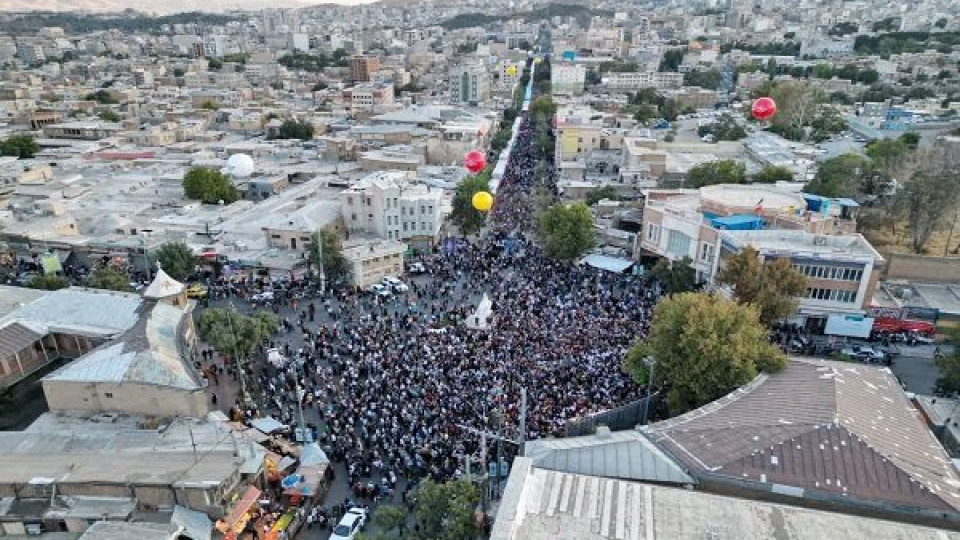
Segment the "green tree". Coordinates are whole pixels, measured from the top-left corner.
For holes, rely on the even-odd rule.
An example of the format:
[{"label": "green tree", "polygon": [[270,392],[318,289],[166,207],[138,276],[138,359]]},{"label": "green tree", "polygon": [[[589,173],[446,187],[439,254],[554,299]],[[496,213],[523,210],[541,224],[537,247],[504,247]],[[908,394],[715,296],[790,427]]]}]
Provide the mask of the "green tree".
[{"label": "green tree", "polygon": [[314,132],[314,126],[305,122],[294,120],[285,120],[282,124],[275,138],[280,139],[292,139],[309,140],[313,138]]},{"label": "green tree", "polygon": [[595,245],[596,235],[593,226],[593,217],[587,205],[582,203],[563,205],[554,205],[541,212],[537,217],[537,231],[544,244],[546,252],[549,256],[563,260],[574,260]]},{"label": "green tree", "polygon": [[223,66],[223,62],[218,59],[214,58],[208,58],[208,71],[219,71]]},{"label": "green tree", "polygon": [[935,363],[939,371],[939,376],[935,384],[934,393],[939,396],[953,396],[960,392],[960,331],[955,330],[950,333],[951,340],[955,345],[953,353],[940,356],[939,358],[935,358]]},{"label": "green tree", "polygon": [[827,197],[841,197],[860,198],[866,193],[880,191],[879,186],[871,186],[875,176],[872,162],[862,156],[855,154],[844,154],[829,159],[821,163],[815,177],[806,187],[807,192]]},{"label": "green tree", "polygon": [[716,121],[699,127],[698,130],[698,136],[703,137],[709,134],[713,135],[716,141],[733,141],[742,139],[746,137],[746,132],[742,126],[728,113],[724,113],[718,117]]},{"label": "green tree", "polygon": [[66,278],[56,275],[51,274],[49,275],[37,275],[32,277],[27,283],[27,287],[38,289],[51,290],[55,290],[65,288],[70,286],[69,282]]},{"label": "green tree", "polygon": [[228,355],[239,362],[246,359],[257,350],[258,346],[266,341],[276,332],[280,319],[272,313],[264,311],[260,311],[250,315],[245,315],[228,308],[209,308],[202,312],[196,322],[202,339],[223,354]]},{"label": "green tree", "polygon": [[601,200],[606,199],[617,201],[622,199],[617,190],[614,186],[608,186],[593,188],[587,191],[585,201],[588,206],[593,206]]},{"label": "green tree", "polygon": [[32,158],[39,150],[39,146],[33,136],[28,134],[13,135],[0,142],[0,154],[7,156],[14,156],[23,159]]},{"label": "green tree", "polygon": [[911,246],[915,253],[922,253],[931,235],[943,224],[959,202],[960,196],[960,172],[955,168],[930,167],[916,173],[905,183],[899,196],[903,198],[911,234]]},{"label": "green tree", "polygon": [[350,263],[343,254],[340,236],[336,232],[326,229],[321,229],[312,233],[310,243],[308,247],[308,259],[313,268],[322,266],[326,280],[331,283],[349,284],[352,280]]},{"label": "green tree", "polygon": [[325,90],[328,86],[325,82],[321,81],[318,81],[311,87],[311,91],[315,92]]},{"label": "green tree", "polygon": [[650,276],[657,280],[668,294],[675,294],[693,291],[696,285],[696,273],[692,265],[693,261],[688,257],[684,257],[683,259],[671,261],[667,259],[662,259],[658,261],[651,270]]},{"label": "green tree", "polygon": [[659,66],[659,71],[674,72],[679,71],[679,67],[683,60],[683,58],[687,51],[685,47],[681,48],[675,48],[666,50]]},{"label": "green tree", "polygon": [[786,167],[781,166],[767,165],[760,171],[754,174],[750,178],[752,182],[761,183],[792,182],[795,180],[794,174],[792,170]]},{"label": "green tree", "polygon": [[214,169],[205,167],[193,167],[184,177],[182,183],[187,198],[201,201],[206,204],[218,204],[221,200],[225,204],[231,204],[239,198],[239,193],[237,189],[226,175]]},{"label": "green tree", "polygon": [[407,518],[407,512],[405,508],[397,505],[389,504],[378,506],[373,515],[373,523],[387,534],[390,534],[394,529],[398,529],[399,535],[403,537],[405,523]]},{"label": "green tree", "polygon": [[759,320],[766,325],[770,325],[793,314],[797,306],[797,298],[806,291],[807,278],[793,267],[787,258],[777,258],[772,261],[761,262],[758,253],[754,248],[747,246],[738,253],[727,258],[724,266],[717,277],[718,283],[731,286],[735,299],[742,304],[756,307],[759,314]]},{"label": "green tree", "polygon": [[746,182],[746,167],[744,163],[734,160],[719,160],[701,164],[691,168],[688,173],[688,186],[696,188],[716,184],[741,184]]},{"label": "green tree", "polygon": [[421,525],[420,538],[424,540],[462,540],[472,538],[477,534],[474,518],[474,512],[481,499],[480,489],[476,484],[463,480],[453,481],[441,484],[428,479],[421,482],[415,492],[415,504],[414,511]]},{"label": "green tree", "polygon": [[117,113],[113,111],[108,109],[100,112],[99,117],[103,120],[107,122],[119,122],[121,118]]},{"label": "green tree", "polygon": [[97,101],[98,103],[106,105],[111,104],[115,104],[119,103],[108,91],[101,89],[86,95],[84,99],[88,101]]},{"label": "green tree", "polygon": [[651,358],[655,363],[653,385],[665,390],[671,415],[677,415],[715,400],[753,379],[761,371],[777,371],[786,366],[786,356],[769,342],[766,329],[760,321],[756,308],[735,303],[718,295],[691,293],[684,293],[670,296],[659,303],[655,310],[652,327],[648,337],[633,348],[624,360],[623,369],[641,384],[647,381],[649,373],[644,359]]},{"label": "green tree", "polygon": [[93,288],[127,292],[132,291],[128,276],[124,272],[105,266],[94,270],[89,277],[87,285]]},{"label": "green tree", "polygon": [[653,324],[648,337],[631,348],[624,361],[622,368],[640,384],[645,384],[649,378],[646,358],[655,361],[653,386],[665,390],[671,415],[677,415],[706,404],[723,396],[753,379],[761,371],[778,371],[786,366],[786,356],[767,339],[767,330],[760,322],[755,307],[741,305],[717,295],[694,293],[684,293],[671,296],[661,301],[654,311]]},{"label": "green tree", "polygon": [[218,110],[218,106],[215,102],[208,100],[203,103],[200,108],[206,110],[210,111],[214,111]]},{"label": "green tree", "polygon": [[479,192],[489,192],[489,174],[486,170],[479,174],[466,177],[458,184],[454,196],[450,218],[463,235],[470,235],[479,231],[484,225],[486,218],[486,213],[476,210],[473,206],[472,200],[474,195]]},{"label": "green tree", "polygon": [[706,70],[694,70],[689,72],[684,75],[684,86],[695,86],[715,90],[719,88],[723,80],[723,76],[719,70],[715,69],[710,69]]},{"label": "green tree", "polygon": [[187,244],[181,241],[176,242],[168,242],[163,244],[153,253],[151,258],[155,259],[161,266],[164,272],[174,279],[181,281],[185,280],[194,273],[195,267],[197,262],[197,258]]}]

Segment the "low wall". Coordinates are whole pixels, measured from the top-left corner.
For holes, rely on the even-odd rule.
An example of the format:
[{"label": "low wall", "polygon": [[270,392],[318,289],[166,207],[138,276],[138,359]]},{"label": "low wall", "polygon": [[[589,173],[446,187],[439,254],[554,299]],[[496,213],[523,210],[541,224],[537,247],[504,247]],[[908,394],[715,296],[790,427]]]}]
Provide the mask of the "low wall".
[{"label": "low wall", "polygon": [[890,280],[904,280],[928,283],[960,283],[960,258],[950,258],[905,254],[892,254],[887,257],[887,263],[884,278]]}]

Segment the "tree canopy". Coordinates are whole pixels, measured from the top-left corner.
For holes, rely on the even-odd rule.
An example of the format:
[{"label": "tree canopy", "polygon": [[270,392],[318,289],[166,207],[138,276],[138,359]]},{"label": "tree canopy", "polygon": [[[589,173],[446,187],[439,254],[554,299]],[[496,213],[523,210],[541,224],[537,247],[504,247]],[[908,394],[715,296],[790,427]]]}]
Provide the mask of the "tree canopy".
[{"label": "tree canopy", "polygon": [[214,169],[205,167],[193,167],[184,177],[182,183],[187,198],[199,200],[206,204],[218,204],[221,200],[225,204],[230,204],[239,199],[239,193],[237,189],[226,175]]},{"label": "tree canopy", "polygon": [[688,186],[696,188],[716,184],[741,184],[746,182],[746,165],[742,162],[728,159],[709,162],[692,167],[688,172]]},{"label": "tree canopy", "polygon": [[415,492],[415,506],[414,511],[421,525],[420,537],[424,539],[437,540],[461,540],[475,537],[477,532],[474,519],[474,512],[481,499],[480,488],[475,484],[465,480],[452,481],[440,484],[428,479],[421,482]]},{"label": "tree canopy", "polygon": [[860,198],[865,194],[872,194],[883,190],[878,186],[874,186],[872,182],[875,177],[873,165],[866,157],[851,153],[833,157],[822,162],[814,178],[806,187],[807,192],[827,197],[839,197]]},{"label": "tree canopy", "polygon": [[549,256],[563,260],[574,260],[595,245],[596,235],[593,226],[593,217],[587,205],[582,203],[566,204],[560,204],[548,207],[537,216],[537,231],[544,244],[546,252]]},{"label": "tree canopy", "polygon": [[455,191],[450,218],[457,227],[461,234],[470,235],[479,231],[484,225],[486,218],[486,213],[474,209],[472,201],[474,194],[483,191],[489,191],[489,174],[486,170],[476,175],[464,178],[458,185]]},{"label": "tree canopy", "polygon": [[767,165],[760,171],[752,175],[749,179],[753,182],[760,183],[792,182],[795,180],[794,173],[791,169],[781,166]]},{"label": "tree canopy", "polygon": [[608,185],[591,189],[587,191],[585,201],[588,206],[593,206],[602,200],[607,199],[617,201],[622,200],[622,198],[617,191],[616,187]]},{"label": "tree canopy", "polygon": [[14,156],[21,159],[33,158],[35,154],[39,151],[39,146],[33,136],[29,134],[23,134],[21,135],[13,135],[0,142],[0,154],[7,156]]},{"label": "tree canopy", "polygon": [[713,135],[716,141],[733,141],[742,139],[746,137],[746,132],[742,126],[728,113],[724,113],[717,118],[715,122],[698,127],[698,134],[701,138],[707,135]]},{"label": "tree canopy", "polygon": [[186,243],[182,242],[167,242],[162,245],[152,254],[152,258],[159,262],[164,272],[174,279],[179,281],[183,281],[193,274],[197,261],[196,257]]},{"label": "tree canopy", "polygon": [[41,274],[32,277],[27,283],[27,287],[38,289],[51,290],[55,290],[65,288],[70,286],[70,282],[65,278],[54,274],[46,275]]},{"label": "tree canopy", "polygon": [[118,291],[124,292],[128,292],[132,290],[127,274],[107,266],[96,268],[91,274],[87,283],[88,286],[94,288]]},{"label": "tree canopy", "polygon": [[276,332],[279,322],[278,317],[272,313],[261,311],[248,315],[236,312],[228,308],[210,308],[203,311],[198,319],[197,323],[200,334],[204,341],[223,354],[244,359],[248,358],[256,350],[259,345],[268,339]]},{"label": "tree canopy", "polygon": [[313,138],[314,132],[314,126],[308,123],[296,120],[286,120],[281,125],[275,137],[277,139],[292,139],[309,140]]},{"label": "tree canopy", "polygon": [[[960,393],[960,347],[955,347],[952,354],[947,354],[935,359],[935,363],[939,371],[939,376],[935,384],[935,394],[939,396],[953,396]],[[960,331],[955,330],[950,335],[951,339],[955,344],[960,342]]]},{"label": "tree canopy", "polygon": [[719,70],[715,69],[708,69],[706,70],[693,70],[684,74],[684,86],[695,86],[715,90],[719,88],[723,81],[723,76]]},{"label": "tree canopy", "polygon": [[101,89],[94,92],[87,94],[83,99],[90,101],[96,101],[101,104],[115,104],[119,103],[111,94],[110,92],[106,90]]},{"label": "tree canopy", "polygon": [[734,297],[742,304],[755,306],[759,314],[759,320],[766,325],[770,325],[793,314],[797,306],[797,298],[806,291],[807,278],[793,268],[789,259],[779,258],[762,263],[755,248],[747,246],[738,253],[727,258],[724,266],[717,277],[718,283],[732,286]]},{"label": "tree canopy", "polygon": [[322,265],[326,281],[331,284],[347,284],[352,280],[350,263],[342,253],[342,244],[339,235],[333,231],[321,229],[311,234],[311,241],[308,247],[308,259],[313,268]]},{"label": "tree canopy", "polygon": [[648,337],[632,348],[624,361],[623,367],[638,383],[645,384],[649,375],[644,358],[651,358],[655,363],[652,385],[665,391],[671,415],[677,415],[715,400],[751,380],[761,371],[777,371],[786,366],[786,356],[768,340],[767,330],[759,320],[759,313],[753,306],[741,305],[717,295],[694,293],[684,293],[671,296],[661,301],[655,309],[652,327]]},{"label": "tree canopy", "polygon": [[688,257],[677,260],[660,259],[652,269],[650,275],[659,282],[660,282],[668,294],[675,294],[693,291],[696,285],[696,273],[692,265],[693,261]]}]

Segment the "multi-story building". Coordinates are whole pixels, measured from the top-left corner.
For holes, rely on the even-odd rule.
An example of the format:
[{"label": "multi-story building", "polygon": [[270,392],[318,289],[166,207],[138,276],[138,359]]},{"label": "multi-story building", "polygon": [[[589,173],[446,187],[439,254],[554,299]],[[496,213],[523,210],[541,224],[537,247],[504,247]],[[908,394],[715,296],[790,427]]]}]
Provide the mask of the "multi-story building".
[{"label": "multi-story building", "polygon": [[362,55],[358,54],[350,57],[350,78],[355,82],[372,82],[374,73],[378,71],[380,66],[379,57]]},{"label": "multi-story building", "polygon": [[224,56],[226,47],[226,36],[222,35],[207,35],[203,37],[204,56],[214,58],[218,58]]},{"label": "multi-story building", "polygon": [[651,190],[647,192],[643,216],[643,230],[636,255],[652,255],[673,260],[688,258],[700,282],[713,283],[725,257],[749,245],[772,258],[789,257],[796,267],[811,278],[809,298],[802,299],[797,321],[817,330],[829,314],[862,314],[869,304],[882,258],[863,237],[855,232],[856,203],[847,199],[826,199],[816,196],[785,191],[769,185],[713,185],[694,190]]},{"label": "multi-story building", "polygon": [[42,45],[31,43],[22,43],[18,43],[17,49],[18,55],[22,61],[30,65],[35,65],[42,64],[46,59],[46,55]]},{"label": "multi-story building", "polygon": [[583,93],[586,79],[586,67],[581,64],[576,64],[568,62],[561,62],[551,66],[551,83],[552,93],[556,95],[577,95]]},{"label": "multi-story building", "polygon": [[405,173],[397,171],[373,172],[350,188],[341,192],[339,197],[346,227],[352,232],[361,232],[392,240],[403,240],[417,245],[430,246],[436,241],[448,210],[442,191],[421,185],[410,185]]},{"label": "multi-story building", "polygon": [[562,178],[573,180],[584,180],[589,173],[616,174],[619,168],[624,138],[626,130],[607,126],[601,119],[597,119],[595,112],[587,108],[562,108],[556,115],[556,147],[555,156],[557,168]]},{"label": "multi-story building", "polygon": [[115,135],[121,130],[118,124],[96,121],[90,121],[84,122],[78,121],[46,125],[43,128],[43,136],[47,138],[97,140],[104,139]]},{"label": "multi-story building", "polygon": [[487,67],[480,61],[470,61],[451,68],[450,73],[450,84],[452,103],[479,103],[488,99],[490,94],[490,79]]},{"label": "multi-story building", "polygon": [[352,285],[364,288],[379,282],[385,277],[398,277],[403,275],[404,269],[404,255],[407,250],[407,244],[394,240],[378,240],[376,241],[363,241],[353,245],[345,244],[342,253],[350,265]]},{"label": "multi-story building", "polygon": [[369,111],[383,108],[394,104],[394,85],[391,83],[379,83],[375,84],[363,84],[341,90],[341,100],[344,107],[349,110],[360,110]]},{"label": "multi-story building", "polygon": [[604,77],[602,81],[603,88],[610,91],[623,92],[631,92],[646,88],[664,89],[679,88],[683,85],[683,74],[674,72],[643,71],[643,72],[611,73]]}]

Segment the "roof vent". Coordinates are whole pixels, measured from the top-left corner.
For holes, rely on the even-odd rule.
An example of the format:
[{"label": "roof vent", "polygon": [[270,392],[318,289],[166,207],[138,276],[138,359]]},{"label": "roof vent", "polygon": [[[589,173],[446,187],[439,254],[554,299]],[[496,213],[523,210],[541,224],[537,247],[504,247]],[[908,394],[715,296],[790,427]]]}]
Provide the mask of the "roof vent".
[{"label": "roof vent", "polygon": [[598,438],[606,439],[610,437],[611,431],[609,427],[605,425],[601,425],[597,427],[596,434]]}]

